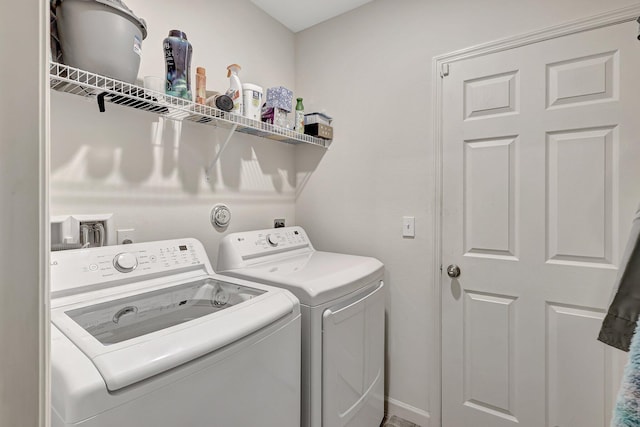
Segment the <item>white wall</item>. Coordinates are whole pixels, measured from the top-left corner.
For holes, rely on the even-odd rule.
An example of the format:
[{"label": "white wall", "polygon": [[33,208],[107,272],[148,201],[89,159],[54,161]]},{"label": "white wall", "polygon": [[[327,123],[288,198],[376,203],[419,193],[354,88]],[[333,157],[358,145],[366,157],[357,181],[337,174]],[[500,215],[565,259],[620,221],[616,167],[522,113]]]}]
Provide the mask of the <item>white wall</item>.
[{"label": "white wall", "polygon": [[[321,162],[316,153],[302,152],[297,154],[298,191],[296,214],[298,224],[304,226],[318,249],[376,256],[385,263],[388,289],[387,316],[387,368],[386,387],[391,411],[422,425],[438,425],[439,390],[433,386],[439,374],[434,364],[434,327],[438,321],[432,313],[434,282],[433,248],[434,192],[432,123],[432,56],[527,32],[636,3],[626,0],[520,0],[454,0],[437,2],[416,0],[377,0],[356,10],[297,34],[296,43],[296,87],[305,100],[306,110],[323,109],[335,117],[335,140]],[[401,238],[402,215],[416,216],[416,239]]]},{"label": "white wall", "polygon": [[[235,135],[214,171],[211,182],[206,181],[204,170],[227,136],[227,130],[187,123],[183,123],[181,133],[176,130],[174,122],[166,122],[162,126],[154,115],[107,104],[106,113],[99,113],[96,104],[71,95],[53,92],[52,100],[51,214],[56,215],[71,214],[114,213],[116,228],[134,228],[137,242],[182,237],[194,237],[202,240],[215,266],[218,242],[222,235],[209,222],[210,208],[217,203],[227,203],[232,211],[232,221],[226,232],[272,227],[274,218],[285,218],[288,224],[295,223],[295,152],[293,146],[241,134]],[[243,82],[257,84],[265,88],[280,85],[295,89],[294,34],[247,1],[197,0],[182,3],[168,0],[127,0],[126,4],[148,23],[149,34],[142,47],[143,53],[139,78],[148,75],[163,76],[165,71],[162,42],[172,28],[185,31],[193,47],[192,78],[198,65],[206,68],[208,89],[224,92],[229,86],[225,66],[235,62],[242,66],[240,77]]]},{"label": "white wall", "polygon": [[44,75],[45,39],[42,20],[46,19],[44,2],[37,0],[19,1],[11,7],[11,13],[0,13],[0,56],[4,59],[0,71],[0,181],[0,233],[2,240],[0,247],[0,426],[43,427],[47,392],[46,369],[47,336],[44,329],[48,327],[46,306],[49,302],[44,299],[48,266],[47,252],[41,249],[45,241],[46,207],[44,203],[46,168],[46,96]]}]

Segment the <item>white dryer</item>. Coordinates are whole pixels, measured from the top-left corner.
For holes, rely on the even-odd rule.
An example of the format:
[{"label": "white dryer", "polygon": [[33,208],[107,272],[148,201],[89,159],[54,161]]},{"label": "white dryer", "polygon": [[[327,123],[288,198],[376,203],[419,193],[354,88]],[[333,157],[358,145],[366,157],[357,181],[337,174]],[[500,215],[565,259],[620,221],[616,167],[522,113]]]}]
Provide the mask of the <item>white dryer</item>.
[{"label": "white dryer", "polygon": [[214,274],[202,244],[194,238],[57,252],[51,253],[51,345],[52,427],[173,427],[246,426],[296,427],[300,425],[300,315],[298,300],[289,291]]},{"label": "white dryer", "polygon": [[290,290],[300,300],[302,316],[302,427],[371,427],[380,425],[384,414],[384,311],[383,264],[374,258],[316,251],[304,230],[300,226],[228,234],[220,243],[217,267],[219,274],[258,282]]}]

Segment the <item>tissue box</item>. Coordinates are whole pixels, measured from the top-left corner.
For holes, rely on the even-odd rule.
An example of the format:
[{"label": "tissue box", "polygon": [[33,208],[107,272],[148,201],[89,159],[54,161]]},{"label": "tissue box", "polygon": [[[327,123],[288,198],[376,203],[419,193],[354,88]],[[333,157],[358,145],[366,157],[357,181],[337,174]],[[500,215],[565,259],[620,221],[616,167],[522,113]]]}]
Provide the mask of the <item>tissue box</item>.
[{"label": "tissue box", "polygon": [[284,87],[280,86],[281,87],[268,88],[266,98],[266,106],[269,107],[279,108],[287,112],[292,112],[293,92],[288,89]]}]

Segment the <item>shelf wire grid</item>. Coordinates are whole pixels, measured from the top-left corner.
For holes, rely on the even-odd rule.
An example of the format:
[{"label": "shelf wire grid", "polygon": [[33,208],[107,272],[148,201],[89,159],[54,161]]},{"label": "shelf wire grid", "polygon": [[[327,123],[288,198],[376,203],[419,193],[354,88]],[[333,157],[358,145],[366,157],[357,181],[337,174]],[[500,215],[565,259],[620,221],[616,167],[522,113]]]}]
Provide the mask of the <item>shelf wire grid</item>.
[{"label": "shelf wire grid", "polygon": [[230,129],[236,126],[235,131],[286,143],[295,144],[305,143],[327,148],[330,141],[297,132],[220,110],[209,106],[203,105],[131,84],[55,62],[50,62],[50,87],[54,90],[85,97],[93,97],[98,100],[102,99],[107,102],[150,112],[174,120],[187,121]]}]

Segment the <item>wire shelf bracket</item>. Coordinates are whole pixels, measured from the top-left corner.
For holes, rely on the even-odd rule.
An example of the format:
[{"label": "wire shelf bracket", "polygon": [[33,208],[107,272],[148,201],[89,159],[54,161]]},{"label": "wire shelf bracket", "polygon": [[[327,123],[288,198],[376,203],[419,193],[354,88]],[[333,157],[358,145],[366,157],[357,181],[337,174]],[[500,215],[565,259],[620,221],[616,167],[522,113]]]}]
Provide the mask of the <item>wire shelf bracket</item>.
[{"label": "wire shelf bracket", "polygon": [[213,170],[223,152],[226,148],[231,140],[234,134],[237,129],[238,124],[234,124],[229,131],[224,143],[223,143],[213,159],[205,170],[205,174],[207,181],[211,181],[211,173]]}]

